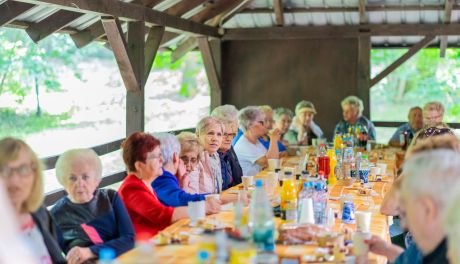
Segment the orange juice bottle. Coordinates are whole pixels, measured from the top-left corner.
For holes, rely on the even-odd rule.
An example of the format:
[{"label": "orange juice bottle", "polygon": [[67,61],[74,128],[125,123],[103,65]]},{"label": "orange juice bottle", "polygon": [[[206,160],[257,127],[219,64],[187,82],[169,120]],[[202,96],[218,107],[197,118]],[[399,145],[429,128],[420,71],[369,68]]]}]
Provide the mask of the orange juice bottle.
[{"label": "orange juice bottle", "polygon": [[333,149],[329,149],[327,152],[328,157],[329,155],[330,165],[330,172],[328,180],[328,184],[334,184],[337,182],[337,178],[335,174],[335,168],[337,164],[337,158],[334,150]]},{"label": "orange juice bottle", "polygon": [[281,205],[280,203],[281,215],[282,219],[286,221],[287,222],[295,222],[297,219],[297,192],[296,183],[294,179],[293,178],[283,179],[283,184],[281,192]]}]

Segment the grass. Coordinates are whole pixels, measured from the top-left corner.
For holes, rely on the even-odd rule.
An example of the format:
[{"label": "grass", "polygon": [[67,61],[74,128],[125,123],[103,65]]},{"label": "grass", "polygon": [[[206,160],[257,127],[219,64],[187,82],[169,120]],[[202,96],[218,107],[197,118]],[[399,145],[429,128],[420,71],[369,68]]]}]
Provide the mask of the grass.
[{"label": "grass", "polygon": [[35,113],[21,114],[16,113],[14,109],[8,108],[0,108],[0,138],[8,136],[12,136],[22,138],[30,134],[35,133],[46,130],[52,128],[72,127],[76,124],[62,123],[71,117],[69,113],[65,113],[58,115],[51,115],[43,112],[41,116],[36,116]]}]

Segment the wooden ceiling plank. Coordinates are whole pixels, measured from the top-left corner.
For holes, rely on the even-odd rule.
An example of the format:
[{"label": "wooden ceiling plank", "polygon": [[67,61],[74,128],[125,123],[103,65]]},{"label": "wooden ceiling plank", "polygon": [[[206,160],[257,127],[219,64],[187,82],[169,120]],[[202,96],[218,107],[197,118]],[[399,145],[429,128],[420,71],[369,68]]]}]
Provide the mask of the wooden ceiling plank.
[{"label": "wooden ceiling plank", "polygon": [[25,30],[30,38],[36,43],[42,40],[72,23],[74,21],[85,14],[65,10],[61,10],[57,12],[44,19],[39,22],[33,24]]}]

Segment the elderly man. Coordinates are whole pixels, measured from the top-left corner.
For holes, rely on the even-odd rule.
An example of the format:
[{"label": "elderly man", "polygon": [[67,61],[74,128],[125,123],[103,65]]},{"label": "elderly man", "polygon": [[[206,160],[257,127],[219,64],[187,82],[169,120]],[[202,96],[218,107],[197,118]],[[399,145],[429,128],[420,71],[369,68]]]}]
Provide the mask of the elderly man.
[{"label": "elderly man", "polygon": [[[155,191],[160,201],[165,205],[173,207],[187,206],[189,201],[200,201],[205,200],[205,194],[189,194],[180,188],[178,179],[184,175],[186,170],[183,161],[179,158],[180,150],[180,144],[176,136],[169,133],[158,133],[154,135],[160,142],[160,146],[161,154],[164,160],[163,165],[163,174],[157,178],[152,183],[152,187]],[[216,213],[220,211],[220,201],[208,198],[206,206],[207,213]]]},{"label": "elderly man", "polygon": [[374,140],[376,139],[376,133],[374,125],[369,119],[362,115],[364,108],[363,103],[361,99],[355,96],[347,96],[341,103],[342,108],[343,112],[343,118],[336,126],[334,131],[334,135],[338,134],[345,134],[349,132],[350,128],[353,130],[359,127],[361,132],[366,132],[369,139]]},{"label": "elderly man", "polygon": [[[397,263],[448,263],[446,256],[447,249],[446,242],[446,233],[443,226],[443,218],[447,205],[457,191],[456,187],[460,182],[458,175],[460,168],[460,157],[457,138],[450,136],[444,136],[447,138],[429,139],[417,145],[415,153],[410,155],[405,162],[400,194],[400,214],[413,237],[415,244],[411,245],[406,251],[398,247],[385,242],[374,235],[369,242],[370,250],[375,253],[387,256],[390,261]],[[445,142],[444,146],[435,140]]]},{"label": "elderly man", "polygon": [[409,145],[410,142],[415,136],[418,131],[423,128],[423,117],[422,108],[418,107],[413,107],[409,110],[408,117],[408,122],[400,126],[393,135],[389,141],[389,145],[392,146],[398,147],[404,144],[401,139],[401,135],[404,135],[405,139],[403,140],[408,140],[407,144]]},{"label": "elderly man", "polygon": [[436,101],[432,101],[425,104],[423,108],[423,117],[425,126],[431,126],[429,127],[435,126],[443,122],[444,114],[444,107],[442,103]]}]

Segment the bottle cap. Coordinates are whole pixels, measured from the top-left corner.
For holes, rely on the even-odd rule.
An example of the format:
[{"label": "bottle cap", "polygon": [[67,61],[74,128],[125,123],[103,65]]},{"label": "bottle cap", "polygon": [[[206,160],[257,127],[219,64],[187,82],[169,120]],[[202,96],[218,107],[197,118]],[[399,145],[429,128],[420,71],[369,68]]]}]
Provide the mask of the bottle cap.
[{"label": "bottle cap", "polygon": [[261,179],[257,179],[255,182],[255,187],[263,187],[263,181]]},{"label": "bottle cap", "polygon": [[101,248],[99,252],[99,259],[102,260],[114,260],[116,256],[115,253],[114,249],[107,247],[103,247],[105,248]]},{"label": "bottle cap", "polygon": [[309,186],[309,182],[304,182],[303,184],[303,188],[308,188]]},{"label": "bottle cap", "polygon": [[200,261],[205,261],[209,260],[209,255],[208,251],[206,251],[202,250],[198,252],[198,257]]}]

